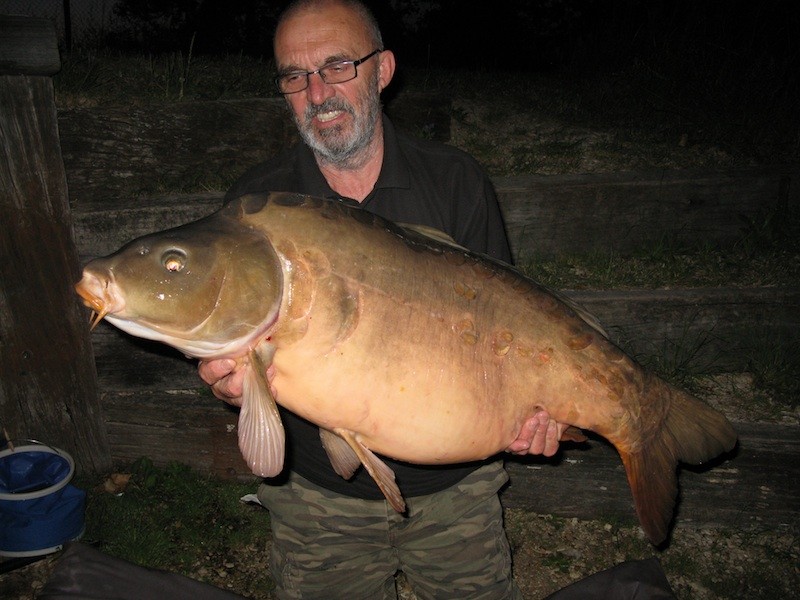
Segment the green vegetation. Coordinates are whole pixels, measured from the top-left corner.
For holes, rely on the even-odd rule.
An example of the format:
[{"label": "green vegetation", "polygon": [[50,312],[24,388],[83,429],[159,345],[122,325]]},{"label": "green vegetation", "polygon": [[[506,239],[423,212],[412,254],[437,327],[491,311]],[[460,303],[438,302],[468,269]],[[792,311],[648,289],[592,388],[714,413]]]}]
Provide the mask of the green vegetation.
[{"label": "green vegetation", "polygon": [[[85,542],[96,544],[102,551],[140,565],[176,572],[203,579],[204,574],[217,574],[236,567],[240,553],[265,553],[266,543],[270,537],[268,512],[260,507],[247,505],[239,501],[243,495],[254,492],[254,485],[220,480],[197,472],[184,465],[173,463],[157,468],[150,459],[142,458],[127,469],[131,475],[130,482],[119,493],[110,493],[91,481],[78,481],[77,485],[89,490],[87,500]],[[257,574],[252,584],[272,587],[266,569],[259,583]]]}]

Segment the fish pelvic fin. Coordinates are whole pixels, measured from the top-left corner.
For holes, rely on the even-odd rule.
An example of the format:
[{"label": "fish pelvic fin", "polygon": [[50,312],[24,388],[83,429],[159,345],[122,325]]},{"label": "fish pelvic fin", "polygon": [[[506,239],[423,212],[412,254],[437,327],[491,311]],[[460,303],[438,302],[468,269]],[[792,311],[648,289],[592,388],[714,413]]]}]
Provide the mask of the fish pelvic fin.
[{"label": "fish pelvic fin", "polygon": [[270,389],[266,373],[267,367],[271,360],[271,354],[264,356],[267,352],[257,347],[249,352],[250,362],[244,377],[242,403],[238,423],[238,440],[241,453],[254,474],[263,477],[273,477],[279,474],[283,468],[285,449],[285,434],[280,415]]},{"label": "fish pelvic fin", "polygon": [[350,447],[359,459],[393,508],[401,514],[406,512],[406,506],[402,495],[396,483],[394,472],[377,456],[358,439],[356,434],[351,431],[340,428],[335,428],[334,433],[342,438]]},{"label": "fish pelvic fin", "polygon": [[355,452],[348,443],[343,438],[329,430],[320,427],[320,438],[324,449],[336,473],[346,480],[352,478],[356,471],[361,465],[361,461]]},{"label": "fish pelvic fin", "polygon": [[657,546],[663,543],[668,535],[678,491],[677,467],[679,462],[700,464],[732,450],[736,446],[737,435],[730,423],[721,413],[685,392],[654,378],[651,394],[667,395],[668,402],[663,424],[648,435],[637,451],[627,451],[617,448],[623,461],[641,526],[651,542]]}]

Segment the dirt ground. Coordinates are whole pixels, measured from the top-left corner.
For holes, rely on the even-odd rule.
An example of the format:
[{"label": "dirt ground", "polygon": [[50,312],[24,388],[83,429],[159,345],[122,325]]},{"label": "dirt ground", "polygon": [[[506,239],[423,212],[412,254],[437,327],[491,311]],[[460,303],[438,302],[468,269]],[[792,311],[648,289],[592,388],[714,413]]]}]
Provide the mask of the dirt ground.
[{"label": "dirt ground", "polygon": [[[657,557],[677,598],[698,600],[780,598],[794,597],[800,586],[800,554],[796,531],[738,531],[707,529],[678,528],[668,549],[660,552],[649,546],[638,527],[621,527],[599,520],[562,519],[510,509],[506,515],[508,535],[513,549],[515,578],[525,597],[532,600],[541,598],[585,577],[628,560]],[[192,576],[249,598],[268,600],[274,597],[262,582],[268,569],[266,548],[245,547],[232,549],[231,553],[223,557],[209,557],[206,563],[198,566]],[[33,600],[44,585],[58,557],[53,555],[36,563],[0,577],[0,595],[6,599]],[[400,574],[398,578],[399,597],[403,600],[416,600],[416,596]]]}]

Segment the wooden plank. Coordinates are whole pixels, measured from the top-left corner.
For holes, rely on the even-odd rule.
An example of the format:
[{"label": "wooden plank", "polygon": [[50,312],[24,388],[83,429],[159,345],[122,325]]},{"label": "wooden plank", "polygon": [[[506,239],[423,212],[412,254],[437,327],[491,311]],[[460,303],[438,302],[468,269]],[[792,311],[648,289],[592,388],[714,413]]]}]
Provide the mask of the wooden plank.
[{"label": "wooden plank", "polygon": [[[626,254],[643,247],[666,243],[690,248],[712,244],[723,246],[736,242],[749,233],[757,235],[771,213],[776,221],[785,212],[800,205],[800,174],[756,171],[732,174],[701,174],[689,172],[662,173],[660,180],[640,173],[597,175],[497,178],[495,183],[516,263],[563,254],[585,254],[595,252]],[[130,196],[113,194],[115,175],[104,174],[110,167],[93,163],[93,169],[77,175],[74,162],[69,189],[78,188],[72,204],[76,213],[95,213],[95,226],[104,227],[99,211],[108,210],[109,218],[135,216],[139,205],[152,215],[149,222],[157,223],[159,208],[171,224],[170,214],[178,210],[177,216],[200,214],[190,206],[197,202],[213,203],[213,198],[223,198],[223,191],[180,195],[141,197],[132,203]],[[88,187],[76,182],[76,178],[89,178],[93,183]],[[692,192],[704,198],[695,200],[689,197]]]},{"label": "wooden plank", "polygon": [[724,245],[732,243],[751,231],[758,234],[770,215],[785,213],[788,207],[800,205],[800,172],[796,170],[744,170],[732,172],[669,171],[542,176],[532,175],[495,178],[495,183],[516,263],[563,254],[585,254],[599,251],[626,254],[638,249],[663,243],[693,247],[715,244]]},{"label": "wooden plank", "polygon": [[247,168],[272,156],[296,138],[297,133],[287,113],[283,99],[252,99],[250,100],[185,102],[142,106],[114,106],[98,108],[75,108],[59,111],[61,142],[71,199],[75,208],[113,197],[130,199],[155,194],[162,190],[198,189],[231,181]]},{"label": "wooden plank", "polygon": [[102,397],[108,418],[107,425],[112,457],[115,464],[125,465],[145,455],[161,466],[175,460],[204,472],[226,478],[248,479],[254,477],[239,453],[237,431],[238,413],[226,404],[212,397],[209,391],[164,389],[166,390],[141,390],[130,392],[105,392]]},{"label": "wooden plank", "polygon": [[0,140],[2,144],[0,163],[0,221],[4,230],[0,242],[0,419],[14,438],[35,438],[67,450],[82,469],[103,470],[109,463],[108,446],[95,378],[92,348],[86,324],[87,315],[79,303],[72,286],[79,276],[77,253],[71,236],[71,218],[63,165],[59,150],[52,82],[46,77],[1,76],[0,81]]},{"label": "wooden plank", "polygon": [[[260,98],[256,99],[222,101],[195,101],[137,106],[78,107],[59,111],[61,142],[73,206],[102,202],[112,196],[127,198],[156,194],[161,190],[225,188],[249,167],[270,158],[300,138],[281,98]],[[446,141],[450,134],[449,100],[437,96],[404,94],[393,99],[387,110],[398,122],[399,126],[430,138]]]},{"label": "wooden plank", "polygon": [[747,370],[753,358],[768,349],[784,348],[789,356],[800,335],[800,287],[777,288],[714,288],[639,290],[566,290],[562,292],[596,316],[605,327],[611,339],[632,356],[648,366],[678,368],[684,372],[734,372]]},{"label": "wooden plank", "polygon": [[[800,477],[800,427],[761,423],[734,423],[739,435],[739,445],[731,455],[701,468],[683,466],[679,474],[680,492],[675,524],[680,526],[724,526],[740,528],[784,528],[797,527],[800,510],[796,483]],[[566,446],[553,460],[539,457],[511,458],[506,462],[512,483],[500,494],[504,506],[560,516],[587,519],[606,519],[628,523],[636,522],[630,491],[619,456],[610,444],[593,436],[589,444]]]},{"label": "wooden plank", "polygon": [[144,197],[132,202],[128,199],[107,198],[107,201],[99,200],[72,203],[75,216],[74,233],[77,249],[82,262],[114,252],[124,244],[140,236],[184,224],[208,215],[221,207],[224,194],[220,191],[176,196],[164,196]]},{"label": "wooden plank", "polygon": [[56,74],[61,68],[56,32],[52,20],[18,15],[0,15],[0,75],[37,75],[48,76]]},{"label": "wooden plank", "polygon": [[101,389],[106,392],[134,393],[140,391],[150,392],[156,390],[186,390],[198,393],[206,388],[197,373],[197,361],[186,357],[178,351],[162,343],[134,337],[121,331],[104,321],[91,333],[96,359],[98,381]]}]

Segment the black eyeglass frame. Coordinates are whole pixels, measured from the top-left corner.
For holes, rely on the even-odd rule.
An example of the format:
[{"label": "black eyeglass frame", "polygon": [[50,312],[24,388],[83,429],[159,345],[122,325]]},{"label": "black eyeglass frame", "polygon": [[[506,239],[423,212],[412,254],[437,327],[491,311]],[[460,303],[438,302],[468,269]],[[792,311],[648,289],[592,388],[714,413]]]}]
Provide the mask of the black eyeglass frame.
[{"label": "black eyeglass frame", "polygon": [[[344,80],[335,82],[336,84],[350,81],[356,78],[358,74],[357,67],[379,53],[383,52],[383,49],[376,49],[367,55],[359,59],[338,61],[327,64],[314,71],[292,71],[280,74],[275,77],[275,83],[279,92],[283,95],[288,95],[301,92],[308,88],[310,75],[319,74],[323,81],[327,83],[323,70],[340,65],[352,64],[354,68],[352,77]],[[305,75],[305,85],[300,89],[289,92],[284,92],[281,88],[280,80],[289,75],[294,76]]]}]

